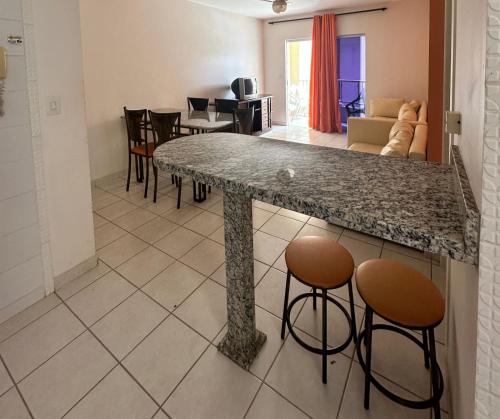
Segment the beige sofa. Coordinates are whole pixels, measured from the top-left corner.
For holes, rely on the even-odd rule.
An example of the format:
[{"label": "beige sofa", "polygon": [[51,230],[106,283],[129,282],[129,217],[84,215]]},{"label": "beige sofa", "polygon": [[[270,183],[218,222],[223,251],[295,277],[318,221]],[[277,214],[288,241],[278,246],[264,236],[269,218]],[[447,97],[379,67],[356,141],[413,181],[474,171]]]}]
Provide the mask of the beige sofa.
[{"label": "beige sofa", "polygon": [[[398,116],[401,106],[405,103],[405,99],[374,99],[370,101],[368,116],[363,118],[354,117],[348,118],[348,147],[350,150],[370,153],[375,154],[380,154],[389,141],[389,135],[394,125],[398,120]],[[414,128],[414,134],[406,157],[412,160],[426,160],[426,153],[428,132],[427,119],[427,103],[424,101],[419,104],[416,121],[408,121]]]}]

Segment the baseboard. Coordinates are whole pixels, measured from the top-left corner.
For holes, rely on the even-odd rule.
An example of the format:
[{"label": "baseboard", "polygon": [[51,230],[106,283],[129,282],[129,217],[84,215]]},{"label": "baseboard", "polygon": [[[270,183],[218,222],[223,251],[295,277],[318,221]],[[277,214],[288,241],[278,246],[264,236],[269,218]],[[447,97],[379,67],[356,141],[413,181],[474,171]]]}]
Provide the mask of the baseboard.
[{"label": "baseboard", "polygon": [[40,286],[26,295],[13,302],[0,310],[0,324],[17,314],[24,310],[33,304],[45,297],[45,290],[44,286]]},{"label": "baseboard", "polygon": [[91,257],[63,273],[54,277],[54,286],[56,290],[87,272],[97,266],[97,255],[90,256]]},{"label": "baseboard", "polygon": [[287,125],[286,122],[278,121],[273,121],[273,126],[276,125],[281,126],[285,126]]}]

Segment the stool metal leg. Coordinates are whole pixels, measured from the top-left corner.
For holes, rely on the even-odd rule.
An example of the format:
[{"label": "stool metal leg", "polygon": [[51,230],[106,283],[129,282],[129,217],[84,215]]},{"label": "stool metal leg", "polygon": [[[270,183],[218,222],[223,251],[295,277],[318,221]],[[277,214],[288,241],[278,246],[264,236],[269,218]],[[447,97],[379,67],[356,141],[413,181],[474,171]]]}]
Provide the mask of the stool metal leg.
[{"label": "stool metal leg", "polygon": [[[428,329],[429,344],[430,350],[431,373],[432,383],[432,395],[434,396],[439,393],[439,382],[440,378],[438,372],[438,366],[436,358],[436,349],[435,344],[434,329]],[[441,419],[440,405],[439,398],[434,406],[434,419]]]},{"label": "stool metal leg", "polygon": [[291,276],[291,272],[289,271],[288,270],[287,275],[286,285],[285,292],[284,303],[282,321],[281,335],[281,339],[285,339],[285,332],[286,322],[288,307],[289,292]]},{"label": "stool metal leg", "polygon": [[313,310],[316,310],[317,308],[317,289],[315,288],[313,288]]},{"label": "stool metal leg", "polygon": [[429,369],[429,355],[428,350],[429,352],[428,334],[426,329],[425,329],[422,331],[423,337],[424,353],[424,358],[425,368],[428,369]]},{"label": "stool metal leg", "polygon": [[365,409],[368,410],[370,402],[370,385],[371,365],[372,337],[373,311],[367,307],[366,312],[365,319],[366,341],[366,361],[365,382],[364,405]]},{"label": "stool metal leg", "polygon": [[327,290],[323,288],[322,293],[322,347],[323,351],[322,356],[322,373],[323,383],[326,384],[327,382],[327,300]]},{"label": "stool metal leg", "polygon": [[355,316],[355,310],[353,292],[352,284],[352,280],[349,280],[348,285],[349,298],[351,315],[351,329],[354,343],[356,346],[358,338],[357,332],[357,328]]}]

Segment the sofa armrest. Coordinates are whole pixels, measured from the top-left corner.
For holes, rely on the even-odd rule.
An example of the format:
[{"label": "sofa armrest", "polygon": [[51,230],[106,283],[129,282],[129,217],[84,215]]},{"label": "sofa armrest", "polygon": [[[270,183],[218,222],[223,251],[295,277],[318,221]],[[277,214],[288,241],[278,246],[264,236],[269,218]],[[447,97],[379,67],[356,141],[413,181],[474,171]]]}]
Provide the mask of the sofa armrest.
[{"label": "sofa armrest", "polygon": [[348,120],[348,129],[347,133],[348,141],[348,146],[350,146],[354,143],[358,142],[385,146],[389,140],[389,134],[395,122],[394,120],[387,120],[368,117],[363,118],[351,117]]},{"label": "sofa armrest", "polygon": [[415,128],[415,132],[413,140],[410,147],[409,154],[409,159],[413,160],[422,161],[426,160],[426,154],[428,131],[428,125],[417,125]]}]

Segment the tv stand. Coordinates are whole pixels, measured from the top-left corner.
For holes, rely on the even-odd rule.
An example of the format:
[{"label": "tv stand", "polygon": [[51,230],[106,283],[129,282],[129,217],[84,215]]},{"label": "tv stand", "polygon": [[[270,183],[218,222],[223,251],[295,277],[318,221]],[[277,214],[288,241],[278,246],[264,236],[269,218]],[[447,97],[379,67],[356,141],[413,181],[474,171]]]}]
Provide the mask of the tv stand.
[{"label": "tv stand", "polygon": [[272,95],[264,94],[260,94],[256,98],[245,100],[238,100],[238,109],[247,109],[253,107],[255,113],[254,118],[253,131],[253,135],[259,135],[268,131],[272,129]]}]

